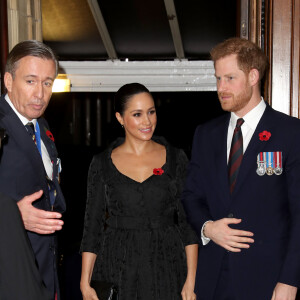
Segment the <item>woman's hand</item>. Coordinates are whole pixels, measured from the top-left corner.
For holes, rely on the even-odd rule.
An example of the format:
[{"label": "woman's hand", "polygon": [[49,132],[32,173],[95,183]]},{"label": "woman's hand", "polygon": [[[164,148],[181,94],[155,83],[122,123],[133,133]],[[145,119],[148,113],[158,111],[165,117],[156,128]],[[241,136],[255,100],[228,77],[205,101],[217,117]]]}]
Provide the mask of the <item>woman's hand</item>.
[{"label": "woman's hand", "polygon": [[196,270],[197,266],[198,254],[198,244],[192,244],[186,246],[185,249],[187,260],[187,277],[181,293],[182,297],[182,300],[196,300],[196,294],[194,293],[195,285]]},{"label": "woman's hand", "polygon": [[187,279],[184,285],[181,293],[182,297],[182,300],[196,300],[196,294],[194,292],[194,281],[190,280]]},{"label": "woman's hand", "polygon": [[83,300],[99,300],[99,298],[98,298],[96,293],[94,289],[89,286],[91,285],[87,284],[83,285],[81,283],[80,287],[83,298]]},{"label": "woman's hand", "polygon": [[83,298],[83,300],[99,300],[95,291],[90,285],[91,277],[92,277],[92,273],[97,255],[93,253],[89,252],[82,252],[82,270],[80,283],[80,287]]}]

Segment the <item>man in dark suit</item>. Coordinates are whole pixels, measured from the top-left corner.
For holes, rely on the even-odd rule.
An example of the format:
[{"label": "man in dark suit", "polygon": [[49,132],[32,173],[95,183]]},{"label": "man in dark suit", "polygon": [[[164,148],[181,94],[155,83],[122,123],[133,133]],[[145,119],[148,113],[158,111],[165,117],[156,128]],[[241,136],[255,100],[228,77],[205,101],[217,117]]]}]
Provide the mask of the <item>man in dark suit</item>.
[{"label": "man in dark suit", "polygon": [[199,256],[196,283],[197,300],[294,300],[300,283],[300,121],[274,110],[261,98],[260,83],[268,63],[266,57],[259,47],[244,39],[232,38],[216,46],[211,52],[214,63],[218,95],[223,110],[230,112],[197,128],[194,137],[192,155],[183,197],[183,202],[189,221],[202,239],[202,245],[199,250]]},{"label": "man in dark suit", "polygon": [[[56,76],[58,63],[51,49],[39,41],[25,41],[18,44],[13,48],[8,57],[4,77],[5,86],[8,92],[0,98],[0,127],[6,128],[7,138],[3,144],[0,165],[0,192],[16,200],[33,249],[41,276],[53,299],[59,295],[56,261],[57,246],[55,232],[62,228],[61,214],[65,209],[65,201],[59,186],[60,159],[58,159],[53,137],[46,121],[42,116],[50,100],[52,92],[52,85]],[[39,199],[35,201],[27,196],[40,190],[42,191]]]},{"label": "man in dark suit", "polygon": [[[26,232],[24,226],[16,201],[6,195],[0,194],[0,251],[0,299],[29,300],[49,300],[51,299],[48,292],[43,284],[35,262],[34,255]],[[40,198],[42,192],[38,192],[27,197],[34,201]],[[0,127],[0,150],[2,141],[5,137],[5,130]]]}]

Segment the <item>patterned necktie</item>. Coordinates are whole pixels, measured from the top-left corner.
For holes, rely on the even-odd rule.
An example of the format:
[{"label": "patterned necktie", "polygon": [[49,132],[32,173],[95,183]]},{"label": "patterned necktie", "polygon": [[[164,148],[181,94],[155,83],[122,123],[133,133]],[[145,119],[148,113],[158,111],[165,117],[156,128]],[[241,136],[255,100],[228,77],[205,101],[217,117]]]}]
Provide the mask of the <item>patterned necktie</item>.
[{"label": "patterned necktie", "polygon": [[236,125],[233,135],[230,152],[229,156],[228,167],[228,174],[229,180],[230,190],[231,194],[233,192],[236,181],[241,163],[243,156],[243,138],[241,130],[241,127],[244,122],[244,121],[242,118],[238,119]]},{"label": "patterned necktie", "polygon": [[37,145],[35,133],[34,124],[32,122],[28,122],[25,126],[25,127],[32,138],[32,139],[35,143]]}]

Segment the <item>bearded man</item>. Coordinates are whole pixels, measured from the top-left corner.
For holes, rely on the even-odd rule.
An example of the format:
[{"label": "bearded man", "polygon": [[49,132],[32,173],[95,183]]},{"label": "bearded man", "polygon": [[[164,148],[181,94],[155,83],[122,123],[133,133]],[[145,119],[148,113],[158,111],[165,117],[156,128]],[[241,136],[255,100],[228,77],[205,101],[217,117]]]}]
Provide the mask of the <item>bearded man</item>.
[{"label": "bearded man", "polygon": [[200,246],[196,284],[197,299],[214,300],[294,300],[300,281],[300,121],[272,109],[261,97],[261,82],[268,64],[268,59],[260,48],[248,40],[237,38],[231,38],[216,46],[210,53],[214,63],[218,94],[221,106],[228,113],[197,128],[194,137],[192,155],[182,200],[187,213],[188,220],[202,239],[202,246]]}]

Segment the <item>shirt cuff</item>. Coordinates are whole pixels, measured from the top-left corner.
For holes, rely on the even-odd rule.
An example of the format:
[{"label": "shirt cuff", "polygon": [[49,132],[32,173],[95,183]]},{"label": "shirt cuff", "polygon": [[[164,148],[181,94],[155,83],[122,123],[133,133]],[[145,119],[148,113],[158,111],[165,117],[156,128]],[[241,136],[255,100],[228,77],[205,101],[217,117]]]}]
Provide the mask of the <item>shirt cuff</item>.
[{"label": "shirt cuff", "polygon": [[201,237],[202,243],[204,246],[208,244],[210,242],[210,238],[206,237],[203,232],[205,227],[208,222],[214,222],[211,220],[207,220],[209,221],[206,221],[203,225],[201,229]]}]

